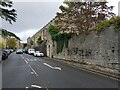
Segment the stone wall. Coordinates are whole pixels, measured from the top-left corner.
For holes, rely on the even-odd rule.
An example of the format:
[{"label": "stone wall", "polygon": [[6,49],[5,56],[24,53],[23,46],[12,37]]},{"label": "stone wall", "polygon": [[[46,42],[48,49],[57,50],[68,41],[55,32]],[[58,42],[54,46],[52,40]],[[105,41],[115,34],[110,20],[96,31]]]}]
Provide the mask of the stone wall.
[{"label": "stone wall", "polygon": [[[37,50],[43,51],[42,52],[46,55],[44,56],[52,57],[52,47],[53,43],[52,42],[51,37],[48,30],[49,25],[54,23],[54,19],[56,18],[54,18],[49,22],[42,28],[36,33],[31,37],[28,37],[27,40],[28,48],[31,48],[29,47],[34,48]],[[40,36],[41,38],[44,42],[40,45],[37,44],[37,40]],[[30,43],[31,39],[34,43],[33,44],[32,46]]]},{"label": "stone wall", "polygon": [[46,49],[46,56],[56,58],[63,59],[71,61],[74,61],[78,63],[82,63],[91,65],[96,66],[100,66],[110,68],[119,69],[119,65],[118,56],[119,56],[118,49],[119,49],[118,47],[119,43],[118,42],[120,34],[119,34],[120,32],[119,31],[115,31],[112,27],[108,28],[107,28],[100,33],[99,34],[99,35],[94,31],[89,34],[90,35],[80,34],[79,36],[75,36],[70,39],[68,44],[68,48],[66,48],[64,47],[61,53],[57,54],[56,51],[56,42],[53,42],[49,33],[48,28],[50,24],[54,24],[54,19],[53,19],[34,35],[30,38],[28,38],[28,44],[30,40],[33,40],[34,42],[35,47],[36,45],[36,41],[39,36],[41,36],[41,39],[45,41],[46,42],[45,44],[41,46],[36,46],[40,49],[38,50],[42,50],[44,45],[44,48],[47,48],[42,51],[45,51]]},{"label": "stone wall", "polygon": [[88,35],[82,34],[78,36],[75,36],[69,40],[68,48],[64,48],[62,52],[58,54],[56,52],[56,42],[54,46],[53,44],[52,50],[53,51],[51,51],[54,58],[58,58],[63,59],[74,61],[81,63],[83,63],[93,65],[103,66],[105,67],[119,69],[118,64],[119,64],[118,59],[118,41],[119,31],[115,31],[111,26],[110,28],[108,28],[101,32],[100,35],[97,35],[96,32],[92,32]]}]

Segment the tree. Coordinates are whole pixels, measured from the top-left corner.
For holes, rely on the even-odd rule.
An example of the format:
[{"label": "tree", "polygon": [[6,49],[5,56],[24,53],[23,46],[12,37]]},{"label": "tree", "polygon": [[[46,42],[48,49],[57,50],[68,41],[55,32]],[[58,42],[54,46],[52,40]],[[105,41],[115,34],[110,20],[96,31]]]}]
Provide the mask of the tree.
[{"label": "tree", "polygon": [[3,42],[0,42],[0,48],[4,48],[5,46]]},{"label": "tree", "polygon": [[9,47],[7,48],[12,48],[12,49],[16,48],[16,39],[14,38],[9,38],[8,40],[7,38],[6,45]]},{"label": "tree", "polygon": [[12,1],[8,0],[0,0],[0,16],[1,18],[6,20],[7,21],[11,24],[12,24],[12,20],[14,22],[16,22],[17,14],[16,15],[16,10],[11,8],[13,7],[13,5]]},{"label": "tree", "polygon": [[27,47],[27,43],[24,43],[23,46],[23,48],[26,48]]},{"label": "tree", "polygon": [[64,32],[70,32],[79,34],[82,33],[88,33],[95,28],[96,23],[100,22],[109,18],[112,16],[114,16],[114,13],[112,13],[113,6],[107,6],[107,2],[91,2],[82,0],[82,2],[64,2],[64,4],[68,5],[66,6],[61,5],[60,7],[59,7],[62,12],[63,13],[57,13],[57,18],[56,16],[55,24],[59,29],[60,30]]},{"label": "tree", "polygon": [[10,37],[14,37],[19,40],[21,39],[18,37],[13,33],[4,29],[0,29],[0,30],[2,37],[6,38]]}]

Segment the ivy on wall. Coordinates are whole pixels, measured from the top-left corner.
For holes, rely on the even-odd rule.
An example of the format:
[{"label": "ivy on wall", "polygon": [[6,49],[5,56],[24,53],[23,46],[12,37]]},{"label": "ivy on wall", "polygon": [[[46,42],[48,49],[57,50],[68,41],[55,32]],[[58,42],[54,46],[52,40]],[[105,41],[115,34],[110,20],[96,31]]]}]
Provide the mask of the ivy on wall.
[{"label": "ivy on wall", "polygon": [[40,36],[37,40],[37,44],[40,45],[43,41]]},{"label": "ivy on wall", "polygon": [[67,47],[68,49],[68,43],[71,37],[72,33],[60,33],[55,36],[55,40],[57,44],[57,54],[61,52],[62,52],[64,45],[66,49]]},{"label": "ivy on wall", "polygon": [[58,28],[52,25],[50,25],[49,28],[49,32],[51,36],[53,41],[56,41],[57,46],[56,50],[57,54],[61,52],[62,52],[64,45],[66,49],[67,47],[68,49],[68,43],[72,35],[72,33],[59,33],[59,30],[57,29]]},{"label": "ivy on wall", "polygon": [[100,32],[105,28],[112,26],[116,29],[119,30],[120,26],[120,17],[118,15],[117,17],[113,17],[110,19],[106,21],[104,21],[96,25],[96,29],[99,33]]}]

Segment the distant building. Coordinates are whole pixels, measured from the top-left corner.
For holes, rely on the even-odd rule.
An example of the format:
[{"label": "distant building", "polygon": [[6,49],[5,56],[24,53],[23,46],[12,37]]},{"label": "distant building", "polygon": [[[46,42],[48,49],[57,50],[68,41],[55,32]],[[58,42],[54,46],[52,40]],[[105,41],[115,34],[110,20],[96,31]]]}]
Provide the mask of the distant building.
[{"label": "distant building", "polygon": [[0,33],[0,46],[1,48],[3,44],[4,47],[3,48],[7,47],[6,46],[6,38],[3,38],[1,34],[1,31]]},{"label": "distant building", "polygon": [[27,40],[27,47],[30,48],[31,47],[30,40],[31,42],[31,37],[28,37]]},{"label": "distant building", "polygon": [[[54,23],[54,19],[55,19],[54,17],[51,21],[42,28],[36,33],[31,37],[28,37],[27,40],[27,47],[30,48],[36,48],[34,49],[39,50],[43,52],[44,52],[45,55],[51,57],[52,57],[52,52],[53,50],[52,49],[53,43],[51,39],[51,37],[48,30],[49,25]],[[43,43],[39,45],[38,45],[37,41],[40,36],[42,41],[43,39]],[[34,43],[31,43],[32,42]]]},{"label": "distant building", "polygon": [[16,38],[16,48],[19,49],[20,47],[20,40],[17,40]]}]

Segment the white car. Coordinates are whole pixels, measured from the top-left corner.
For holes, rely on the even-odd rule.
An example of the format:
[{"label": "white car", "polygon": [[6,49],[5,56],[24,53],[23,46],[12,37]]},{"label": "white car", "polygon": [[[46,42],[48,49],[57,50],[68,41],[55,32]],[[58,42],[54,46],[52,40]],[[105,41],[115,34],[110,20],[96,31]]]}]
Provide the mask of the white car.
[{"label": "white car", "polygon": [[28,49],[28,53],[33,55],[35,51],[35,49]]},{"label": "white car", "polygon": [[22,49],[18,49],[16,52],[16,54],[23,54],[23,53]]},{"label": "white car", "polygon": [[39,51],[35,51],[34,54],[34,56],[44,56],[44,54],[43,53]]}]

